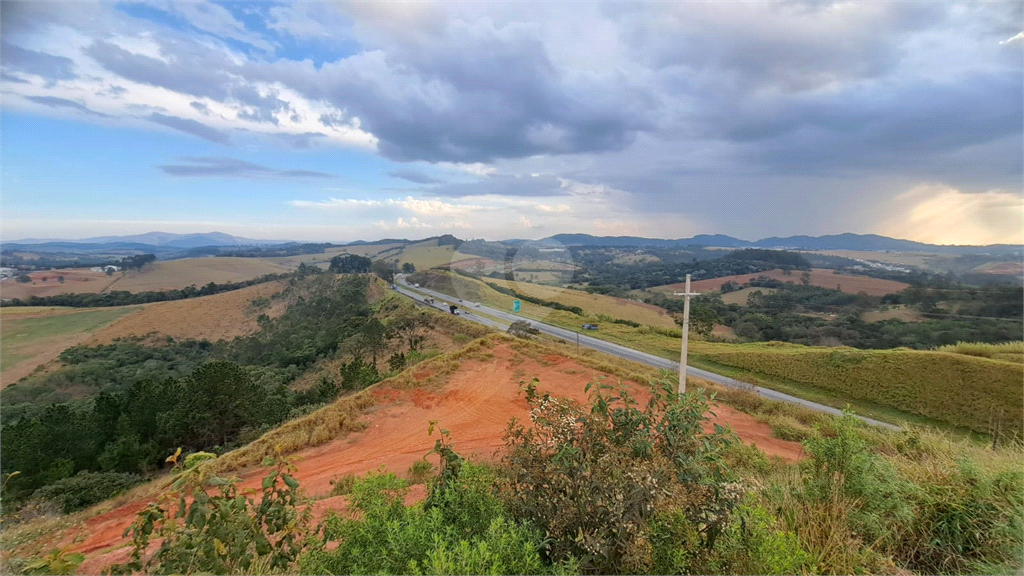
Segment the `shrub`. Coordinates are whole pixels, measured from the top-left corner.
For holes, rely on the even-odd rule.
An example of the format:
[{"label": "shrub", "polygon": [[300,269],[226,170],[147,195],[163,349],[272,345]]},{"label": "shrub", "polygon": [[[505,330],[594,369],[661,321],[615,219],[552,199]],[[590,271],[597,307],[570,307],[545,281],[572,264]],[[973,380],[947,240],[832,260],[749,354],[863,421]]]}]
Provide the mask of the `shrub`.
[{"label": "shrub", "polygon": [[[541,555],[543,535],[533,527],[509,519],[499,501],[490,493],[491,473],[485,469],[468,464],[447,468],[458,471],[432,486],[432,505],[405,506],[406,483],[392,473],[372,473],[354,483],[350,501],[360,517],[353,519],[330,514],[324,524],[324,536],[327,541],[339,543],[334,551],[316,547],[299,560],[302,573],[324,574],[541,574],[560,571],[562,567],[546,565]],[[449,489],[438,489],[446,484]]]},{"label": "shrub", "polygon": [[[273,570],[288,570],[306,543],[311,515],[309,508],[299,509],[298,482],[289,474],[295,467],[283,460],[262,480],[262,499],[257,503],[239,492],[236,478],[207,477],[203,467],[181,470],[170,494],[141,511],[125,534],[132,533],[132,556],[127,564],[110,566],[111,573],[189,574],[201,572],[217,574],[238,574],[246,572],[255,565]],[[149,553],[150,542],[155,537],[163,539],[156,551]],[[220,494],[210,495],[206,488],[218,487]]]},{"label": "shrub", "polygon": [[62,479],[39,489],[34,492],[33,497],[42,500],[58,503],[65,514],[77,511],[112,497],[142,482],[142,477],[136,474],[111,472],[94,472],[82,471],[74,476]]},{"label": "shrub", "polygon": [[728,473],[721,458],[721,449],[729,443],[729,436],[718,426],[714,434],[703,434],[702,426],[709,404],[699,392],[682,396],[674,392],[672,383],[667,380],[652,384],[652,397],[643,411],[624,388],[607,395],[608,385],[594,388],[589,412],[574,401],[538,395],[536,379],[525,388],[533,427],[527,428],[512,420],[506,436],[507,452],[503,459],[504,478],[499,480],[500,495],[515,516],[529,520],[550,535],[552,559],[579,558],[583,571],[603,573],[638,572],[651,568],[648,521],[658,509],[678,506],[697,528],[696,536],[704,547],[712,548],[738,495],[727,488]]},{"label": "shrub", "polygon": [[539,329],[532,326],[528,321],[522,320],[518,320],[511,323],[507,329],[507,333],[520,338],[529,338],[540,333]]},{"label": "shrub", "polygon": [[357,478],[354,474],[348,474],[338,478],[333,479],[329,482],[332,487],[330,494],[332,496],[338,496],[350,494]]},{"label": "shrub", "polygon": [[756,505],[749,499],[733,511],[733,519],[722,533],[714,550],[701,545],[696,526],[678,509],[659,512],[652,522],[650,539],[653,559],[651,573],[660,574],[792,574],[807,573],[813,562],[812,555],[802,548],[798,537],[792,532],[780,528],[775,517],[762,507]]},{"label": "shrub", "polygon": [[408,471],[408,475],[410,483],[419,484],[424,483],[429,477],[433,471],[433,465],[427,460],[424,459],[413,462]]}]

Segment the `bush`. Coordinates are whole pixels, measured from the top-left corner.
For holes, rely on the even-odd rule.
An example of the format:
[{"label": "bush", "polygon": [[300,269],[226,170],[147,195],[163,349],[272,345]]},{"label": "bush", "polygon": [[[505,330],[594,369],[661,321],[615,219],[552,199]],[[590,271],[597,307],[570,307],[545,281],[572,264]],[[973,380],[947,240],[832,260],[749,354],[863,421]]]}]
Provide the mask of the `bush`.
[{"label": "bush", "polygon": [[750,574],[778,575],[808,573],[814,559],[801,545],[796,534],[779,528],[776,518],[762,507],[755,505],[748,497],[748,501],[734,510],[733,519],[722,533],[714,550],[701,545],[697,527],[678,509],[659,512],[652,522],[650,541],[652,546],[652,574]]},{"label": "bush", "polygon": [[[307,542],[311,513],[308,507],[299,510],[298,482],[290,474],[295,467],[284,460],[262,481],[262,499],[257,503],[239,492],[236,478],[207,477],[203,468],[184,469],[176,467],[180,474],[172,486],[174,491],[159,503],[151,504],[141,511],[129,529],[132,535],[132,556],[127,564],[110,566],[110,573],[189,574],[197,573],[242,574],[253,568],[288,571]],[[150,554],[151,538],[163,538],[158,548]],[[218,488],[221,494],[209,495],[207,488]]]},{"label": "bush", "polygon": [[499,482],[500,495],[514,514],[535,524],[549,535],[552,559],[579,558],[583,571],[603,573],[642,572],[652,568],[648,521],[658,509],[679,508],[698,528],[695,535],[706,548],[713,548],[738,494],[727,486],[730,476],[721,457],[721,449],[729,443],[729,436],[718,426],[714,434],[704,434],[702,427],[709,402],[699,393],[679,396],[668,379],[652,385],[652,398],[643,411],[623,388],[615,391],[615,396],[602,393],[611,387],[599,386],[593,390],[589,411],[574,401],[536,394],[537,379],[525,388],[533,427],[527,428],[513,421],[508,428],[503,466],[504,477]]},{"label": "bush", "polygon": [[489,485],[493,477],[486,469],[465,464],[458,467],[459,473],[447,476],[448,490],[438,488],[443,485],[440,480],[431,490],[433,505],[404,506],[406,483],[392,473],[372,473],[357,481],[353,487],[350,501],[360,518],[352,519],[330,514],[324,524],[325,540],[339,543],[335,550],[313,549],[299,560],[302,573],[317,574],[544,574],[559,570],[561,566],[548,566],[542,558],[543,536],[537,529],[509,519],[499,501],[490,494]]},{"label": "bush", "polygon": [[94,472],[82,471],[74,476],[62,479],[37,490],[33,494],[33,498],[58,503],[65,514],[74,512],[110,498],[142,482],[142,477],[137,474],[110,472]]},{"label": "bush", "polygon": [[408,475],[410,483],[419,484],[426,482],[429,478],[433,471],[433,465],[427,460],[424,459],[413,462],[408,471]]},{"label": "bush", "polygon": [[524,320],[518,320],[513,322],[512,322],[507,330],[507,333],[520,338],[529,338],[533,335],[536,335],[540,333],[539,329],[535,328],[528,322]]}]

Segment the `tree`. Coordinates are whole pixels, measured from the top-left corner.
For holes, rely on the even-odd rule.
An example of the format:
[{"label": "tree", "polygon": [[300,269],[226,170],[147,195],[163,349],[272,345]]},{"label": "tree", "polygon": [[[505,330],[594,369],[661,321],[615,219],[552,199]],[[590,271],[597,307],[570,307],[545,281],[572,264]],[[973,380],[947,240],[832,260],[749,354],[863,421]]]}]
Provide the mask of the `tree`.
[{"label": "tree", "polygon": [[372,272],[389,284],[394,283],[394,264],[381,260],[377,260],[372,263],[371,268]]},{"label": "tree", "polygon": [[811,283],[811,276],[809,272],[804,272],[801,276],[801,284],[805,286],[809,286]]},{"label": "tree", "polygon": [[352,254],[343,254],[335,257],[331,259],[329,269],[331,272],[344,274],[361,273],[367,273],[371,271],[372,260],[369,258]]},{"label": "tree", "polygon": [[[690,320],[690,331],[706,337],[710,335],[714,327],[720,320],[716,310],[710,306],[699,304],[693,304],[691,308],[689,322]],[[675,320],[677,324],[682,325],[682,315],[675,315]]]},{"label": "tree", "polygon": [[60,275],[62,276],[58,276],[58,281],[60,284],[64,284],[65,280],[64,276]]},{"label": "tree", "polygon": [[27,283],[31,282],[31,279],[29,275],[24,273],[19,275],[18,275],[16,279],[18,283]]},{"label": "tree", "polygon": [[413,263],[409,262],[402,263],[401,269],[403,274],[412,274],[416,272],[416,268]]},{"label": "tree", "polygon": [[[121,261],[121,266],[125,269],[140,269],[147,265],[156,261],[156,256],[153,254],[142,254],[123,258]],[[112,270],[106,266],[107,274],[112,274]]]}]

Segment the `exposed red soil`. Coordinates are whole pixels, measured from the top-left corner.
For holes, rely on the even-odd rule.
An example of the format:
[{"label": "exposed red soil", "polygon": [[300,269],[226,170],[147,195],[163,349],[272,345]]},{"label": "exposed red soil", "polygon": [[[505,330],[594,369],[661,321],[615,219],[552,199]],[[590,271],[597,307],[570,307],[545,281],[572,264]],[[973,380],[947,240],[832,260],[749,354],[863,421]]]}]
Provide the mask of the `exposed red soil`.
[{"label": "exposed red soil", "polygon": [[[520,382],[539,378],[539,392],[586,401],[585,385],[605,374],[565,357],[547,354],[538,360],[527,358],[501,343],[491,350],[495,357],[485,360],[468,360],[442,384],[426,388],[396,388],[381,384],[372,391],[376,404],[366,412],[367,429],[297,453],[295,476],[307,495],[322,498],[330,496],[331,480],[349,474],[361,475],[371,471],[385,469],[403,476],[414,462],[425,457],[436,465],[437,456],[427,456],[442,428],[450,431],[456,450],[468,457],[492,461],[503,444],[503,437],[511,417],[528,422],[528,405],[520,390]],[[122,534],[145,503],[134,502],[87,520],[80,531],[88,537],[72,547],[74,551],[86,553],[90,558],[79,568],[79,573],[97,572],[112,562],[123,561],[124,549],[111,549],[128,543]],[[804,457],[800,443],[783,441],[771,436],[771,429],[750,416],[723,405],[716,405],[713,410],[717,415],[706,425],[710,431],[715,423],[730,427],[744,442],[753,443],[767,454],[793,462]],[[258,489],[266,470],[261,467],[239,471],[243,488]],[[321,499],[313,508],[318,517],[330,509],[346,505],[343,497]],[[640,385],[627,383],[641,405],[648,396]],[[423,498],[421,486],[409,498]],[[433,436],[427,433],[432,421],[437,423]]]}]

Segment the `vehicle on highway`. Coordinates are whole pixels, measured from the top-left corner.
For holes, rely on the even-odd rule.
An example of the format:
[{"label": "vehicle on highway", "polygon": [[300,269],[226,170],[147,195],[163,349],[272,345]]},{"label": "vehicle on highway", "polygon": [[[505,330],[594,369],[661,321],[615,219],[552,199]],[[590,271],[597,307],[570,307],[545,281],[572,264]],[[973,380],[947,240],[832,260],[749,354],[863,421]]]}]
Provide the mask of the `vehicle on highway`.
[{"label": "vehicle on highway", "polygon": [[598,330],[598,324],[592,324],[586,323],[588,324],[583,324],[582,327],[585,330]]}]

